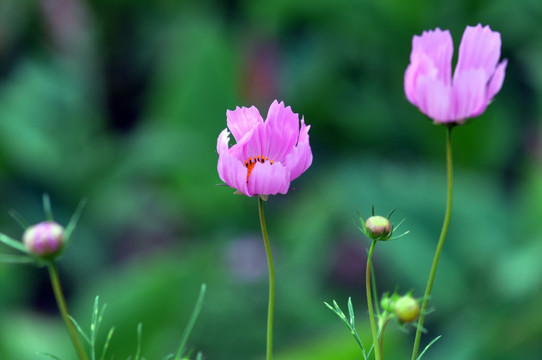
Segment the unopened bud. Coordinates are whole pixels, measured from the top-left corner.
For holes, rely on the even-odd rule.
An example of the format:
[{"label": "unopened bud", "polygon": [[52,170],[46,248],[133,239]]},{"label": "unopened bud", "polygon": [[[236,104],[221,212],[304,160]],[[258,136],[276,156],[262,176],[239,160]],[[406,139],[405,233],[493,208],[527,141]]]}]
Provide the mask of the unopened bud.
[{"label": "unopened bud", "polygon": [[55,222],[46,221],[37,224],[28,228],[23,235],[23,242],[27,249],[33,254],[42,257],[53,255],[58,253],[62,248],[64,240],[64,228]]},{"label": "unopened bud", "polygon": [[386,218],[382,216],[372,216],[367,219],[365,223],[365,227],[369,235],[373,239],[380,239],[382,240],[387,238],[391,231],[391,226],[390,221]]},{"label": "unopened bud", "polygon": [[398,319],[402,322],[411,322],[415,320],[418,316],[420,312],[420,306],[418,301],[410,295],[405,295],[398,298],[395,302],[394,307],[394,311]]},{"label": "unopened bud", "polygon": [[390,297],[386,295],[381,299],[381,300],[380,304],[382,309],[389,312],[393,312],[394,310],[394,303],[395,301]]}]

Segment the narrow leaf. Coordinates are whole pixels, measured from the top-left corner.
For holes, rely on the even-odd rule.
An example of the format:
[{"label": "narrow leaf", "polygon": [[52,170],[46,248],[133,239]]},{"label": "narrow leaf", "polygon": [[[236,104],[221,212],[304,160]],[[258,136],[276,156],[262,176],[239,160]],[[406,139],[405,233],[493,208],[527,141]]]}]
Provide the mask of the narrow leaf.
[{"label": "narrow leaf", "polygon": [[356,341],[361,349],[364,359],[367,360],[368,358],[366,352],[357,332],[355,328],[354,313],[352,305],[351,298],[349,298],[348,305],[350,316],[350,322],[345,315],[339,307],[335,300],[332,300],[336,308],[333,308],[328,304],[324,302],[324,304],[328,306],[344,323],[347,327],[352,335],[353,335]]},{"label": "narrow leaf", "polygon": [[24,217],[15,210],[14,209],[10,209],[8,213],[19,225],[24,230],[29,227],[29,224]]},{"label": "narrow leaf", "polygon": [[92,315],[90,327],[90,334],[91,346],[94,346],[96,339],[96,335],[98,331],[99,319],[99,296],[96,296],[95,299]]},{"label": "narrow leaf", "polygon": [[355,325],[355,319],[354,312],[352,304],[351,297],[349,297],[348,300],[348,309],[350,317],[350,322],[352,327],[356,326]]},{"label": "narrow leaf", "polygon": [[60,358],[54,355],[49,353],[39,352],[36,354],[40,355],[45,356],[52,359],[57,360],[61,360]]},{"label": "narrow leaf", "polygon": [[113,326],[109,331],[105,341],[104,346],[102,352],[101,358],[99,359],[103,360],[105,359],[105,355],[109,347],[111,339],[112,339],[115,328]]},{"label": "narrow leaf", "polygon": [[336,310],[330,305],[326,302],[323,303],[331,310],[334,311]]},{"label": "narrow leaf", "polygon": [[201,310],[206,290],[206,285],[204,282],[201,286],[199,295],[196,302],[195,306],[184,331],[180,343],[179,348],[175,356],[175,360],[180,360],[186,343],[194,325]]},{"label": "narrow leaf", "polygon": [[45,193],[44,195],[43,193],[43,206],[46,219],[51,222],[55,220],[54,219],[52,211],[50,199],[49,195]]},{"label": "narrow leaf", "polygon": [[72,323],[73,323],[77,330],[88,344],[91,344],[91,342],[89,338],[86,333],[85,333],[77,322],[72,316],[68,315],[69,318]]},{"label": "narrow leaf", "polygon": [[342,320],[347,326],[348,327],[350,328],[350,324],[348,322],[346,318],[338,306],[334,307],[336,308],[331,307],[328,303],[324,302],[325,305]]},{"label": "narrow leaf", "polygon": [[370,354],[371,353],[367,354],[362,343],[361,339],[360,339],[358,334],[356,330],[353,334],[354,337],[356,341],[362,352],[362,354],[365,360],[366,360],[369,358]]},{"label": "narrow leaf", "polygon": [[137,329],[137,348],[134,360],[140,360],[141,358],[142,339],[142,323],[139,323]]},{"label": "narrow leaf", "polygon": [[68,242],[71,238],[71,236],[75,228],[84,209],[86,205],[86,199],[82,199],[79,203],[67,226],[66,225],[65,236],[65,241]]},{"label": "narrow leaf", "polygon": [[420,354],[417,359],[418,360],[420,360],[427,350],[438,340],[443,336],[441,335],[439,335],[428,344]]},{"label": "narrow leaf", "polygon": [[21,264],[36,263],[35,259],[29,256],[23,255],[22,255],[1,254],[0,255],[0,262],[5,263],[10,263],[14,264],[16,263]]},{"label": "narrow leaf", "polygon": [[388,221],[394,213],[395,213],[396,209],[392,209],[394,210],[391,210],[387,217]]},{"label": "narrow leaf", "polygon": [[396,230],[405,222],[406,218],[404,218],[395,226],[394,227],[394,231]]},{"label": "narrow leaf", "polygon": [[0,242],[1,242],[8,246],[24,253],[29,253],[29,250],[24,246],[22,242],[15,240],[8,236],[4,234],[0,233]]}]

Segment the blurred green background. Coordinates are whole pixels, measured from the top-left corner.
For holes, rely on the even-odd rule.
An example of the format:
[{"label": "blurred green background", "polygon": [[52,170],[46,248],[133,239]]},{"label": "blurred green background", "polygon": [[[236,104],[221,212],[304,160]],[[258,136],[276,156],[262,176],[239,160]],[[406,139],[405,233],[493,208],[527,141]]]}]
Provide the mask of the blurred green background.
[{"label": "blurred green background", "polygon": [[[274,196],[266,204],[267,223],[275,257],[277,284],[275,340],[276,360],[361,359],[361,354],[341,321],[322,304],[335,298],[345,310],[348,296],[353,298],[362,337],[370,342],[363,282],[366,241],[352,221],[357,209],[368,217],[372,203],[381,215],[396,207],[395,221],[406,218],[405,226],[412,234],[395,242],[379,244],[374,255],[379,291],[410,290],[421,297],[443,217],[445,200],[444,129],[431,124],[404,96],[402,80],[409,59],[412,35],[437,27],[450,30],[457,48],[465,25],[488,24],[502,35],[503,55],[509,62],[503,88],[482,117],[454,131],[455,191],[452,221],[431,302],[435,311],[427,318],[424,344],[442,334],[425,359],[538,359],[542,358],[542,149],[541,136],[542,72],[542,4],[539,0],[433,1],[381,0],[213,1],[135,0],[0,0],[0,230],[16,239],[23,233],[7,213],[14,207],[31,222],[42,221],[41,195],[49,192],[57,220],[65,225],[82,197],[89,202],[60,268],[72,313],[84,327],[88,326],[95,295],[108,305],[100,342],[111,325],[116,328],[109,353],[122,360],[135,353],[137,323],[143,323],[143,356],[157,360],[174,351],[203,281],[208,287],[205,305],[188,344],[211,360],[264,359],[267,297],[267,267],[259,228],[256,199],[233,195],[233,190],[218,186],[216,138],[226,124],[225,110],[255,104],[264,116],[274,98],[282,100],[309,123],[314,163],[293,185],[287,196]],[[75,357],[58,316],[45,269],[0,263],[0,360],[41,359],[35,352],[49,352],[67,360]],[[388,359],[409,359],[414,329],[404,332],[390,325],[384,352]]]}]

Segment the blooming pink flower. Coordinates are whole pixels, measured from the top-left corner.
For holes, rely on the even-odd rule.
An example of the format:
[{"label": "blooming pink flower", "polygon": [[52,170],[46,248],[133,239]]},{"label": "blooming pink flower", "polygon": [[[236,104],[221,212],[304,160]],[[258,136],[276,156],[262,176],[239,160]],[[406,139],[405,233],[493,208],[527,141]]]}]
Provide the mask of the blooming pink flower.
[{"label": "blooming pink flower", "polygon": [[502,86],[504,79],[507,60],[498,63],[500,57],[501,45],[500,33],[492,31],[489,26],[482,27],[479,23],[476,27],[467,26],[462,38],[459,49],[458,61],[452,78],[451,65],[453,50],[452,38],[448,30],[443,31],[438,28],[432,31],[424,31],[421,36],[413,36],[410,63],[406,70],[404,78],[404,90],[409,101],[416,106],[436,123],[453,123],[460,124],[464,123],[465,119],[477,116],[484,112],[489,103]]},{"label": "blooming pink flower", "polygon": [[[265,123],[256,107],[238,107],[233,111],[227,110],[227,128],[222,131],[217,139],[218,165],[218,173],[222,181],[231,187],[248,196],[261,195],[286,194],[289,188],[290,182],[302,174],[312,164],[312,154],[310,146],[308,132],[311,127],[306,125],[302,116],[300,129],[299,115],[292,112],[291,107],[285,107],[283,102],[278,103],[276,99],[271,105]],[[229,148],[230,134],[228,127],[237,143]]]}]

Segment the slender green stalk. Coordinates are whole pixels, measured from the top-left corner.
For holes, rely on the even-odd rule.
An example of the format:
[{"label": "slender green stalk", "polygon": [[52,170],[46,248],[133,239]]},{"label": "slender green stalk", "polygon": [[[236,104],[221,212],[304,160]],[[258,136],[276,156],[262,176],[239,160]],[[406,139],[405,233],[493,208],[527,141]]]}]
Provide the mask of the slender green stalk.
[{"label": "slender green stalk", "polygon": [[373,240],[368,253],[367,263],[366,270],[366,291],[369,315],[374,346],[375,360],[380,360],[380,345],[378,340],[377,331],[373,308],[371,290],[372,289],[371,282],[371,268],[372,256],[377,240]]},{"label": "slender green stalk", "polygon": [[386,326],[388,323],[390,318],[387,313],[383,316],[385,316],[380,326],[380,332],[379,343],[381,354],[381,360],[384,360],[384,352],[383,347],[384,333]]},{"label": "slender green stalk", "polygon": [[179,348],[175,356],[174,360],[180,360],[184,350],[186,343],[196,321],[198,317],[202,307],[206,289],[206,284],[202,284],[201,287],[200,292],[193,311],[189,319],[181,339]]},{"label": "slender green stalk", "polygon": [[421,336],[426,312],[434,281],[439,260],[441,254],[448,230],[450,221],[452,206],[453,173],[453,165],[451,137],[452,126],[448,126],[446,133],[446,150],[447,172],[447,198],[445,216],[441,232],[430,271],[424,296],[422,302],[421,310],[416,332],[412,355],[412,360],[417,360]]},{"label": "slender green stalk", "polygon": [[275,279],[273,261],[271,250],[266,227],[263,206],[263,200],[259,195],[258,199],[259,213],[260,222],[268,261],[269,275],[269,297],[268,308],[267,331],[267,343],[266,360],[272,360],[273,329],[274,298],[275,296]]},{"label": "slender green stalk", "polygon": [[73,343],[74,348],[78,354],[80,360],[88,360],[87,355],[80,342],[74,325],[70,319],[66,303],[61,286],[59,277],[55,262],[52,260],[48,263],[48,267],[51,281],[56,300],[62,317],[64,321],[70,337]]}]

